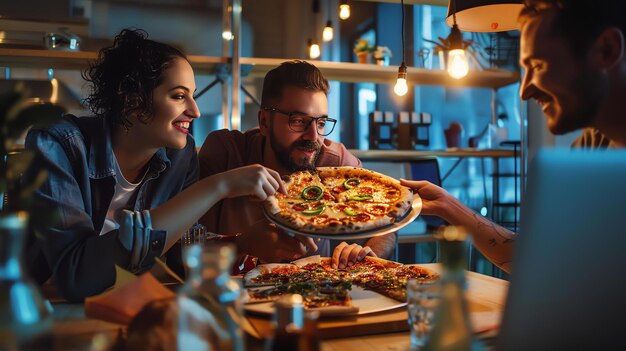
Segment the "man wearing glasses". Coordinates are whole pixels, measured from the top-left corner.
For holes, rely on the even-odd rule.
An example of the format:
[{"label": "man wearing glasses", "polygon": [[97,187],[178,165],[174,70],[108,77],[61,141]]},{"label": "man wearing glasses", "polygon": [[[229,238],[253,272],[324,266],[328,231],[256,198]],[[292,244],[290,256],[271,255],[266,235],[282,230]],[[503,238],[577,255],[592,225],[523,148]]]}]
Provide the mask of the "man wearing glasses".
[{"label": "man wearing glasses", "polygon": [[[259,127],[245,132],[222,130],[210,133],[199,152],[200,176],[205,177],[234,168],[257,163],[285,175],[295,171],[312,169],[325,166],[361,166],[361,162],[341,144],[324,138],[334,131],[337,120],[328,117],[328,82],[314,65],[298,60],[283,63],[278,67],[268,72],[264,80],[261,107],[258,113]],[[331,255],[329,241],[298,236],[292,237],[269,223],[264,217],[262,204],[245,198],[224,200],[213,207],[200,221],[211,232],[218,233],[228,240],[235,242],[241,255],[239,268],[243,269],[252,267],[250,257],[256,257],[264,262],[290,261],[309,254]],[[367,255],[389,257],[395,247],[395,234],[370,239],[363,245],[341,242],[333,252],[333,263],[340,268],[362,259]]]}]

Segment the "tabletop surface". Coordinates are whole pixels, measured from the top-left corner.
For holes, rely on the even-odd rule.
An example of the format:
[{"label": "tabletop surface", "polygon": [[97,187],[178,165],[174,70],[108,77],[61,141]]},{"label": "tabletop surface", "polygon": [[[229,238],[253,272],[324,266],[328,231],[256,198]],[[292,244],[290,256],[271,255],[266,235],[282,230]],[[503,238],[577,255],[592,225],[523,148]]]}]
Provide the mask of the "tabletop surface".
[{"label": "tabletop surface", "polygon": [[[321,319],[318,326],[322,340],[322,350],[356,350],[360,351],[377,350],[408,350],[409,338],[406,307],[394,310],[373,314],[343,318]],[[55,343],[54,350],[80,350],[102,338],[114,339],[121,325],[85,318],[83,304],[54,303],[54,323],[53,332]],[[472,272],[467,272],[468,289],[466,295],[471,317],[475,327],[484,328],[498,324],[504,307],[508,285],[507,281]],[[257,316],[248,316],[250,332],[258,336],[268,333],[270,326],[268,318]],[[422,266],[436,270],[440,268],[438,264],[426,264]]]}]

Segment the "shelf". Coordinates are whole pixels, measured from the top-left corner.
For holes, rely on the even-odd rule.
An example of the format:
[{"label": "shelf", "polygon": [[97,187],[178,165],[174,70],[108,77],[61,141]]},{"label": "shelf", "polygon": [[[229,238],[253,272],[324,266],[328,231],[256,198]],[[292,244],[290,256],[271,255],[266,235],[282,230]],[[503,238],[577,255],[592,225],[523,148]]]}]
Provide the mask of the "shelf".
[{"label": "shelf", "polygon": [[493,205],[493,207],[502,207],[515,208],[519,207],[520,204],[516,202],[494,202]]},{"label": "shelf", "polygon": [[362,161],[409,161],[432,157],[453,157],[458,158],[462,157],[495,158],[514,157],[515,154],[513,150],[497,149],[469,149],[428,150],[348,150]]},{"label": "shelf", "polygon": [[490,174],[491,177],[504,178],[512,178],[519,177],[519,173],[510,173],[506,172],[504,173],[494,173]]},{"label": "shelf", "polygon": [[[0,48],[0,66],[4,67],[43,68],[82,70],[88,67],[88,63],[97,57],[97,52],[77,51],[65,51]],[[517,72],[499,70],[490,70],[470,72],[467,77],[459,80],[452,79],[444,70],[429,70],[420,68],[408,67],[408,80],[415,85],[425,85],[499,88],[519,81],[519,76]],[[310,61],[319,68],[327,79],[345,82],[369,82],[387,84],[394,84],[397,77],[397,66],[382,66],[371,64],[365,64],[321,61]],[[261,58],[251,58],[241,57],[239,63],[253,65],[250,76],[257,77],[263,77],[269,71],[289,59]],[[228,64],[228,58],[222,57],[190,55],[189,60],[196,73],[214,74],[216,64]]]},{"label": "shelf", "polygon": [[[14,49],[0,48],[0,66],[5,67],[14,67],[39,69],[46,68],[77,70],[82,70],[88,67],[89,62],[97,59],[97,53],[90,51],[65,51],[45,50],[23,49]],[[216,64],[224,64],[228,62],[226,58],[218,57],[190,55],[188,58],[196,73],[202,73],[213,74]]]},{"label": "shelf", "polygon": [[[516,72],[500,70],[471,71],[465,78],[458,80],[451,78],[446,71],[408,67],[408,82],[417,85],[430,85],[454,87],[476,87],[499,88],[519,81],[520,75]],[[317,61],[311,60],[310,62],[317,66],[327,79],[345,82],[369,82],[387,84],[395,84],[397,78],[398,66],[383,66],[372,64],[349,63],[341,62]],[[249,75],[261,78],[269,71],[288,59],[262,58],[249,58],[241,57],[240,64],[249,64],[254,66]]]}]

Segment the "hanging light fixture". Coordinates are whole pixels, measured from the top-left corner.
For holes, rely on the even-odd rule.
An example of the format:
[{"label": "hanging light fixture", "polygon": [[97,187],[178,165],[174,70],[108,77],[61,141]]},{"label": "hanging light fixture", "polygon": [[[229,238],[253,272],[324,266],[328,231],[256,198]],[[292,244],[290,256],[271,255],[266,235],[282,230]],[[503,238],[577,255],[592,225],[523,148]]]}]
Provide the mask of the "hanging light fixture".
[{"label": "hanging light fixture", "polygon": [[[460,30],[472,32],[496,32],[520,29],[517,20],[520,11],[523,7],[522,0],[450,0],[455,1],[454,12],[451,13],[452,7],[450,2],[449,4],[446,22],[450,27],[456,22]],[[457,16],[455,20],[453,13]]]},{"label": "hanging light fixture", "polygon": [[333,29],[331,20],[328,20],[325,27],[324,26],[322,35],[324,43],[325,42],[329,42],[333,40],[334,35],[334,31]]},{"label": "hanging light fixture", "polygon": [[319,44],[317,44],[317,42],[311,39],[309,39],[308,42],[309,54],[309,58],[314,59],[316,59],[320,57],[321,53]]},{"label": "hanging light fixture", "polygon": [[345,20],[349,18],[350,16],[350,7],[346,0],[341,0],[341,2],[339,6],[339,15],[340,19]]},{"label": "hanging light fixture", "polygon": [[[450,44],[448,55],[447,70],[448,74],[453,78],[458,79],[465,77],[469,71],[469,66],[467,57],[464,49],[463,38],[456,22],[456,14],[453,9],[452,14],[453,24],[448,40]],[[452,0],[451,4],[454,9],[455,6],[455,0]]]},{"label": "hanging light fixture", "polygon": [[229,41],[233,40],[234,38],[233,34],[231,30],[231,26],[232,6],[228,6],[225,10],[222,37],[224,40]]},{"label": "hanging light fixture", "polygon": [[331,7],[330,0],[329,0],[327,8],[328,19],[327,20],[326,25],[323,29],[322,34],[322,38],[323,42],[329,42],[333,40],[334,36],[334,30],[332,26],[331,15],[331,10],[330,12]]},{"label": "hanging light fixture", "polygon": [[401,0],[401,27],[402,49],[402,62],[400,66],[398,71],[398,75],[396,83],[394,87],[394,93],[399,96],[404,96],[408,92],[407,79],[407,67],[405,63],[405,52],[404,29],[404,2],[405,1]]}]

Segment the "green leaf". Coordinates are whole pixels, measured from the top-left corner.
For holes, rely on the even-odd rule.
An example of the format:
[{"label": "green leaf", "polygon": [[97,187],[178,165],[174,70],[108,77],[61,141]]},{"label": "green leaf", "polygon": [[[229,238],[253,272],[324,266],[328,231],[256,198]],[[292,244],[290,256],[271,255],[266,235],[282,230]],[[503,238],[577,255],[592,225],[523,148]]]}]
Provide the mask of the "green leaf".
[{"label": "green leaf", "polygon": [[0,94],[0,124],[4,121],[13,107],[18,104],[23,97],[21,93],[17,91],[8,91]]},{"label": "green leaf", "polygon": [[[6,126],[7,130],[6,131],[7,139],[4,143],[10,142],[10,145],[14,144],[16,139],[17,139],[30,127],[34,125],[45,126],[53,123],[59,120],[64,112],[63,108],[57,105],[45,103],[43,104],[30,105],[21,110],[13,120],[7,120]],[[10,147],[8,144],[7,149]]]},{"label": "green leaf", "polygon": [[7,170],[6,174],[8,182],[16,181],[20,178],[23,173],[27,170],[35,156],[35,153],[29,150],[25,150],[18,153],[7,155]]}]

